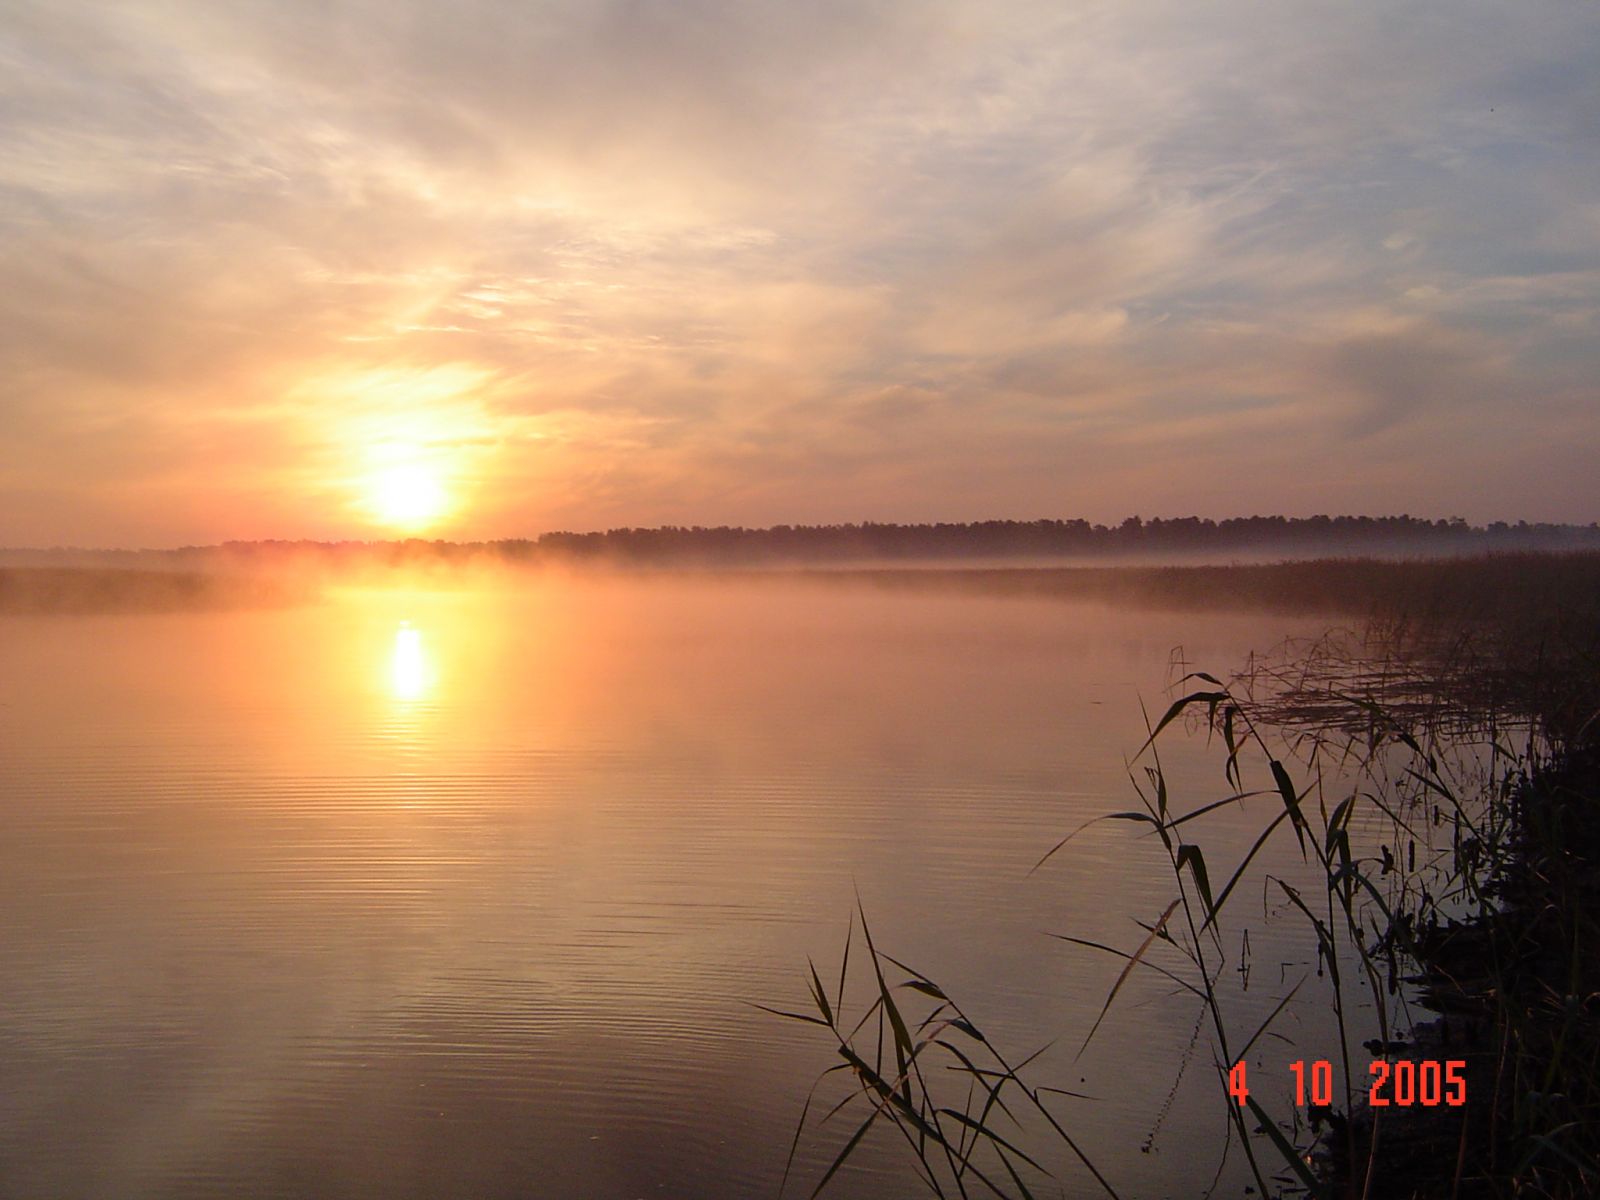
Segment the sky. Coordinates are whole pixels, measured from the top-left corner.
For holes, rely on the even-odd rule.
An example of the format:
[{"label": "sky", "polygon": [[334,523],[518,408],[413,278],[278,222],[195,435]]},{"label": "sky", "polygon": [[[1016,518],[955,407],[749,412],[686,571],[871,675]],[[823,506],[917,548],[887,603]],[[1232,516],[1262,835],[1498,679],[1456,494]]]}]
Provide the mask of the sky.
[{"label": "sky", "polygon": [[804,523],[1341,512],[1591,522],[1600,510],[1600,5],[1584,0],[1214,0],[788,0],[451,0],[147,0],[0,2],[0,545],[164,546],[239,538],[509,537],[627,525]]}]

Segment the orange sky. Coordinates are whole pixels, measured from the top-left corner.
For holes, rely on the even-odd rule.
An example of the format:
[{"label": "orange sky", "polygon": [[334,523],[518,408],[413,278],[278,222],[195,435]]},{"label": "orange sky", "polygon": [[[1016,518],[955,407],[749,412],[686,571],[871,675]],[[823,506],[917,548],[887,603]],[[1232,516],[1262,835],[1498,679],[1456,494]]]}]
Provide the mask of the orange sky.
[{"label": "orange sky", "polygon": [[512,536],[623,525],[1343,511],[1586,521],[1599,519],[1600,124],[1592,65],[1600,60],[1600,9],[1562,3],[970,3],[959,0],[851,3],[170,2],[12,5],[0,19],[0,545],[163,545],[251,537]]}]

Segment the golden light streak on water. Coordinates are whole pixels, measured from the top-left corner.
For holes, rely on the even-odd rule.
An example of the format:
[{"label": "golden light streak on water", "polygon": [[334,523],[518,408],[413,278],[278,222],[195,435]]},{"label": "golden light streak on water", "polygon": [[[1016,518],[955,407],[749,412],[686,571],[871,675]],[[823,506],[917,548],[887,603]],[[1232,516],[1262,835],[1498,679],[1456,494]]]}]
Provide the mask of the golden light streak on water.
[{"label": "golden light streak on water", "polygon": [[393,696],[399,701],[410,703],[424,699],[432,688],[433,675],[420,630],[412,626],[409,621],[402,621],[396,632],[390,657],[390,685]]}]

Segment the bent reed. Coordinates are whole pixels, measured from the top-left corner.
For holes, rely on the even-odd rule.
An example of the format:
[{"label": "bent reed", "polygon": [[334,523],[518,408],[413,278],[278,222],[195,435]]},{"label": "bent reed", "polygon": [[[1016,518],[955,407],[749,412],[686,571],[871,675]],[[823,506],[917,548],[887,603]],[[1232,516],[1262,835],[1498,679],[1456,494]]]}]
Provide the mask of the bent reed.
[{"label": "bent reed", "polygon": [[[1511,564],[1490,562],[1478,575],[1452,567],[1463,603],[1433,606],[1425,620],[1381,611],[1358,632],[1337,632],[1251,660],[1229,679],[1179,668],[1175,696],[1149,727],[1129,773],[1140,807],[1101,816],[1160,840],[1172,893],[1162,912],[1135,915],[1142,933],[1121,947],[1063,932],[1055,935],[1075,952],[1109,956],[1120,970],[1082,1044],[1093,1042],[1135,976],[1152,976],[1195,1001],[1229,1131],[1206,1195],[1216,1188],[1230,1152],[1242,1152],[1255,1194],[1362,1198],[1581,1197],[1600,1186],[1600,927],[1600,590],[1564,587],[1595,564],[1520,555],[1514,569],[1530,574],[1509,594],[1483,591]],[[1075,1130],[1069,1106],[1087,1098],[1034,1079],[1039,1053],[1017,1058],[992,1043],[934,979],[881,951],[858,904],[831,991],[810,965],[810,1011],[767,1010],[822,1030],[840,1061],[823,1072],[801,1114],[793,1146],[833,1119],[855,1113],[825,1171],[805,1189],[819,1195],[874,1130],[891,1130],[908,1146],[910,1167],[932,1195],[1032,1197],[1052,1186],[1044,1160],[1075,1160],[1089,1190],[1123,1195]],[[1332,1063],[1329,1101],[1273,1110],[1246,1086],[1289,1008],[1312,1005],[1332,1018]],[[1315,971],[1284,982],[1264,1021],[1242,1021],[1233,973],[1248,969],[1247,894],[1299,922]],[[1372,1072],[1417,1060],[1464,1064],[1465,1104],[1404,1108],[1370,1104]],[[1182,805],[1161,762],[1162,745],[1179,736],[1206,737],[1220,762],[1220,796]],[[1272,808],[1247,851],[1223,862],[1205,848],[1207,814],[1260,797]],[[1288,838],[1303,873],[1265,870],[1262,848]],[[1038,865],[1069,854],[1082,826],[1045,850]],[[852,1085],[825,1110],[817,1096],[841,1076]],[[845,1001],[864,987],[866,1001],[847,1014]]]}]

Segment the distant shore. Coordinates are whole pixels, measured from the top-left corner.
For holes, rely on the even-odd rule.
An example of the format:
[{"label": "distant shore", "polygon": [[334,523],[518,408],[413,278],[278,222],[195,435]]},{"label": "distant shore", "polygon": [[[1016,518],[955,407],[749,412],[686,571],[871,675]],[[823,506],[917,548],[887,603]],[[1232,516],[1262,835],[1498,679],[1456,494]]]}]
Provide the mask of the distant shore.
[{"label": "distant shore", "polygon": [[1600,594],[1600,552],[1548,553],[1529,552],[1440,559],[1387,560],[1356,558],[1329,558],[1259,564],[1179,566],[1074,566],[1068,567],[803,570],[793,573],[816,584],[869,584],[878,588],[1087,600],[1184,610],[1265,611],[1327,616],[1497,617],[1526,612],[1558,612],[1571,598]]},{"label": "distant shore", "polygon": [[251,576],[215,572],[93,567],[0,567],[0,615],[79,615],[227,610],[280,607],[309,600],[315,593],[289,583]]},{"label": "distant shore", "polygon": [[1256,563],[1333,557],[1396,558],[1443,557],[1501,552],[1600,551],[1600,524],[1494,521],[1476,526],[1459,517],[1435,519],[1405,515],[1242,516],[1225,518],[1132,516],[1109,526],[1078,518],[917,523],[865,522],[809,525],[624,527],[475,541],[420,538],[327,541],[271,539],[158,549],[0,548],[0,566],[104,566],[200,569],[223,565],[244,569],[289,563],[335,567],[366,566],[448,567],[469,564],[674,568],[973,567]]},{"label": "distant shore", "polygon": [[[1467,557],[1414,559],[1327,558],[1259,564],[1146,566],[1026,566],[714,568],[656,567],[617,573],[646,585],[652,580],[741,582],[762,585],[791,585],[1092,602],[1181,611],[1271,612],[1335,617],[1476,620],[1561,613],[1575,598],[1600,594],[1600,551],[1495,553]],[[369,585],[472,586],[479,578],[472,563],[418,571],[408,566],[353,562],[340,566],[287,560],[207,563],[207,569],[153,569],[141,566],[0,566],[0,614],[160,612],[278,607],[315,601],[324,587],[354,582]],[[518,569],[490,563],[497,579],[537,580],[549,568],[533,565]],[[586,568],[562,566],[552,569],[582,573]]]}]

